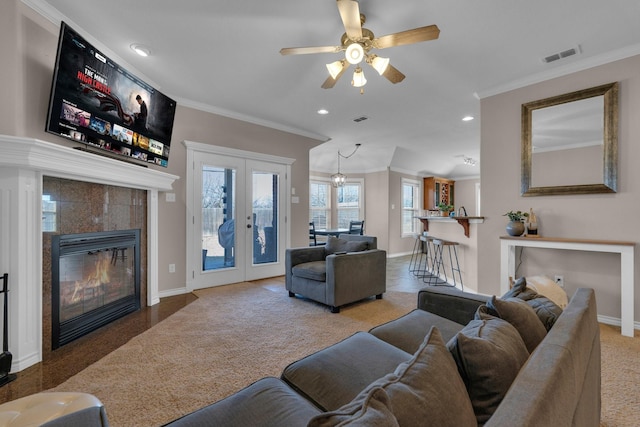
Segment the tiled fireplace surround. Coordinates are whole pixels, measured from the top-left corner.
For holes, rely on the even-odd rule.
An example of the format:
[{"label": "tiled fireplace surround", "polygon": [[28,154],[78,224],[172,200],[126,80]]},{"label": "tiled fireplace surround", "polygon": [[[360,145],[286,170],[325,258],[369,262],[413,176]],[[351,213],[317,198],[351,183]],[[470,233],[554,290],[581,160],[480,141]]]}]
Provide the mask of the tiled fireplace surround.
[{"label": "tiled fireplace surround", "polygon": [[42,233],[42,194],[49,194],[58,204],[58,234],[141,228],[141,281],[142,305],[153,305],[159,302],[158,289],[158,192],[170,190],[177,176],[39,140],[0,135],[0,269],[0,273],[9,272],[9,348],[13,355],[12,372],[20,371],[47,358],[51,351],[51,302],[50,233]]}]

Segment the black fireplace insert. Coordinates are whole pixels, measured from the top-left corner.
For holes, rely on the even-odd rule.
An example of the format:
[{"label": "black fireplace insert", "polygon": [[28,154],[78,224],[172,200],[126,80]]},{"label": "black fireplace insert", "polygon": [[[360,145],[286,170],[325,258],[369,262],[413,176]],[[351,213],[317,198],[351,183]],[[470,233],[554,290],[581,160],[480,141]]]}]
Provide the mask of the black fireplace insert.
[{"label": "black fireplace insert", "polygon": [[52,236],[52,348],[56,349],[115,320],[140,309],[140,229],[100,232]]}]

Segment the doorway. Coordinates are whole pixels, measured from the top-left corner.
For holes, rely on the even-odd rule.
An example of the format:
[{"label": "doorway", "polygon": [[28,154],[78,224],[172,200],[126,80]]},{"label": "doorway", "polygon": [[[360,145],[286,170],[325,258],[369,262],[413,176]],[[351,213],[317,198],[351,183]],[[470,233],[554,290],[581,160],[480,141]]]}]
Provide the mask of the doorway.
[{"label": "doorway", "polygon": [[288,180],[290,165],[294,160],[243,151],[188,142],[187,158],[192,167],[188,174],[188,212],[192,213],[187,217],[187,263],[188,267],[187,288],[191,290],[275,276],[284,274],[284,251],[287,244],[289,202],[287,198],[289,184]]}]

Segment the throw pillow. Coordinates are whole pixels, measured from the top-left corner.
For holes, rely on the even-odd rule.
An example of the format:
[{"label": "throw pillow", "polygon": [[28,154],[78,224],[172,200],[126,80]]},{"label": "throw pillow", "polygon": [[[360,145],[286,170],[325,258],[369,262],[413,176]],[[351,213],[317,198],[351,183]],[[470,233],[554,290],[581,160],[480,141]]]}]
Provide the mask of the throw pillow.
[{"label": "throw pillow", "polygon": [[493,317],[488,319],[470,321],[447,345],[456,363],[461,376],[465,384],[474,409],[478,425],[483,425],[493,414],[529,356],[527,349],[517,330],[509,322]]},{"label": "throw pillow", "polygon": [[[390,399],[390,406],[399,425],[405,427],[424,426],[427,421],[429,425],[444,427],[476,426],[476,421],[469,397],[452,357],[443,341],[437,328],[432,327],[419,348],[411,359],[398,365],[395,371],[375,381],[366,388],[351,402],[335,412],[339,412],[354,405],[362,405],[371,391],[378,388],[384,389]],[[335,413],[327,413],[314,417],[330,416]]]},{"label": "throw pillow", "polygon": [[324,246],[326,256],[336,253],[341,252],[358,252],[363,251],[368,249],[368,242],[364,241],[350,241],[342,239],[332,236],[328,236],[328,238],[325,247]]},{"label": "throw pillow", "polygon": [[524,301],[532,307],[548,331],[551,329],[559,317],[562,313],[562,309],[559,307],[552,301],[545,296],[536,294],[536,297],[526,301]]},{"label": "throw pillow", "polygon": [[548,298],[543,295],[538,294],[537,292],[527,286],[527,281],[525,277],[520,277],[515,283],[513,287],[502,296],[502,299],[507,299],[513,297],[519,298],[527,302],[534,310],[548,331],[549,331],[557,319],[562,313],[562,308],[561,308]]},{"label": "throw pillow", "polygon": [[527,287],[535,292],[548,298],[561,308],[564,309],[568,304],[568,298],[567,294],[562,287],[561,287],[549,277],[545,276],[534,276],[526,278]]},{"label": "throw pillow", "polygon": [[314,417],[308,422],[308,427],[331,427],[335,426],[368,427],[395,427],[399,425],[392,411],[390,399],[388,395],[384,389],[380,387],[373,387],[365,396],[362,402],[355,400],[339,409],[338,410],[321,414]]},{"label": "throw pillow", "polygon": [[530,299],[531,297],[535,296],[536,292],[527,289],[527,282],[525,277],[521,277],[516,280],[512,288],[504,294],[501,298],[505,299],[513,297],[517,297],[524,300]]},{"label": "throw pillow", "polygon": [[524,342],[530,354],[544,338],[547,332],[546,328],[538,317],[535,311],[524,301],[518,298],[498,299],[493,295],[490,300],[484,305],[479,307],[476,315],[476,319],[485,319],[487,315],[494,316],[507,321],[516,328]]}]

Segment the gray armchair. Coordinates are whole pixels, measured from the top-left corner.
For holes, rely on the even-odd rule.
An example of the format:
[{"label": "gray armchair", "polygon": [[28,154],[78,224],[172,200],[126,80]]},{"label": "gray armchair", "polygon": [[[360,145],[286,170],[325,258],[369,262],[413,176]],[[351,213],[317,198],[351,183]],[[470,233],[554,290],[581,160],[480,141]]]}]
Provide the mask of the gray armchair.
[{"label": "gray armchair", "polygon": [[380,300],[386,289],[386,251],[377,249],[377,238],[373,236],[366,236],[342,234],[337,238],[330,237],[325,246],[295,248],[287,249],[285,256],[285,284],[291,298],[297,294],[329,306],[332,313],[338,313],[341,306],[373,296]]}]

